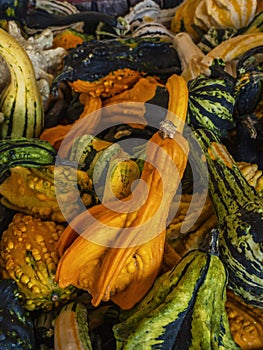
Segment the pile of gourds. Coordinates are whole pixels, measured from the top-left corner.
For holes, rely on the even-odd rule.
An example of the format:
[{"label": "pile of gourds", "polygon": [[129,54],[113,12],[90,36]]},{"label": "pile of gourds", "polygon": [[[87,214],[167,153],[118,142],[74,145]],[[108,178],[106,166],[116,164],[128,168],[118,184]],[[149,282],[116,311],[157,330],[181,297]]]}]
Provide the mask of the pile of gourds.
[{"label": "pile of gourds", "polygon": [[[16,18],[17,5],[3,15],[0,31],[0,55],[6,63],[10,74],[9,83],[0,94],[0,204],[1,220],[0,260],[1,330],[0,348],[25,349],[172,349],[250,349],[263,348],[263,237],[263,119],[262,115],[263,93],[262,29],[263,11],[260,1],[230,1],[222,7],[222,1],[186,0],[171,9],[173,15],[168,24],[163,20],[168,10],[161,10],[154,1],[145,0],[132,7],[126,17],[95,16],[93,28],[78,30],[69,27],[84,15],[59,17],[51,12],[36,9],[36,16],[46,16],[54,31],[53,47],[63,47],[67,53],[50,86],[50,98],[43,104],[33,65],[24,49],[8,32],[8,21],[17,20],[26,39],[32,35],[32,16],[25,23]],[[132,34],[136,30],[144,26],[141,37]]]}]

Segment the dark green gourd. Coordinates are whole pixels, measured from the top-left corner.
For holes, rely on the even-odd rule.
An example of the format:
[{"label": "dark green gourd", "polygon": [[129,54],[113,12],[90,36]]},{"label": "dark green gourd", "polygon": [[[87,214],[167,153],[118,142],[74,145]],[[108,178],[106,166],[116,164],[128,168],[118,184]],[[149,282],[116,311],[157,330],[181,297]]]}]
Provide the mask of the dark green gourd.
[{"label": "dark green gourd", "polygon": [[0,184],[10,175],[9,169],[13,167],[20,166],[33,168],[34,167],[39,167],[54,164],[57,152],[51,145],[49,142],[35,138],[29,138],[23,137],[13,138],[7,137],[0,140]]},{"label": "dark green gourd", "polygon": [[17,286],[14,280],[9,279],[5,279],[0,281],[0,335],[1,333],[0,342],[0,349],[7,349],[26,350],[35,349],[35,338],[33,320],[32,322],[31,316],[28,311],[26,311],[22,305]]},{"label": "dark green gourd", "polygon": [[248,183],[235,163],[233,158],[215,135],[211,131],[203,129],[198,129],[194,133],[206,156],[208,170],[210,178],[209,181],[209,191],[218,219],[218,226],[220,234],[219,244],[220,256],[224,263],[229,273],[229,286],[236,294],[240,296],[248,303],[263,308],[263,200]]},{"label": "dark green gourd", "polygon": [[235,126],[235,122],[233,118],[233,114],[236,100],[236,84],[235,79],[225,72],[223,70],[223,66],[221,66],[221,62],[215,62],[211,69],[212,73],[210,77],[201,74],[194,79],[188,82],[189,94],[189,104],[187,121],[189,125],[195,128],[207,128],[214,131],[217,134],[221,136],[225,136],[226,132]]}]

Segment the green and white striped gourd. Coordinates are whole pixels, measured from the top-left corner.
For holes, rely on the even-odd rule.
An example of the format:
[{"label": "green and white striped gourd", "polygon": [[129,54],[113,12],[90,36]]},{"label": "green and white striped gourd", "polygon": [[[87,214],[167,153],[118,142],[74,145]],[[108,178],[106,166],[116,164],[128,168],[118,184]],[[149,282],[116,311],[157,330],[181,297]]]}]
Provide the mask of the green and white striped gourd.
[{"label": "green and white striped gourd", "polygon": [[235,103],[235,81],[229,75],[225,76],[223,75],[219,77],[210,77],[200,74],[195,79],[188,81],[189,95],[188,124],[196,128],[207,128],[214,131],[217,134],[223,136],[226,132],[228,130],[234,127],[235,123],[233,118],[233,114]]}]

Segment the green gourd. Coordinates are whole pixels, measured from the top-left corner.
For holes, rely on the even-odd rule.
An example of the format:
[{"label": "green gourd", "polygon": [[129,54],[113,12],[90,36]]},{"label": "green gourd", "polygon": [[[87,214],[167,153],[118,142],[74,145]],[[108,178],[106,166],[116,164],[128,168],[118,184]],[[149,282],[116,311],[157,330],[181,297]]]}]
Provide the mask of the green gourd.
[{"label": "green gourd", "polygon": [[248,183],[229,152],[212,131],[203,129],[194,130],[194,135],[199,143],[206,157],[206,162],[209,175],[209,192],[217,216],[219,233],[219,244],[220,256],[225,265],[229,275],[229,279],[228,286],[248,303],[258,307],[263,307],[263,270],[262,266],[263,256],[263,200],[253,187]]}]

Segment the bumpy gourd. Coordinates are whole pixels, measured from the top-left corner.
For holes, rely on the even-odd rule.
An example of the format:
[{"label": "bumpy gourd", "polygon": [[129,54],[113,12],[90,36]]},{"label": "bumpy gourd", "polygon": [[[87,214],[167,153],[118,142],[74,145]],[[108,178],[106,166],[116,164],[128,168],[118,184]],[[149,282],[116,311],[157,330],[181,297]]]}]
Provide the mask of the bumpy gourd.
[{"label": "bumpy gourd", "polygon": [[3,232],[0,246],[1,250],[0,265],[2,278],[7,279],[12,279],[16,282],[25,308],[30,311],[38,309],[49,310],[68,300],[73,297],[75,291],[72,286],[65,288],[60,288],[55,281],[55,276],[58,260],[58,256],[55,250],[55,245],[64,229],[64,227],[56,224],[52,221],[44,221],[18,212],[14,217],[8,228]]},{"label": "bumpy gourd", "polygon": [[[57,248],[61,257],[57,271],[57,281],[61,287],[71,284],[87,290],[92,296],[92,304],[97,305],[102,301],[111,299],[122,308],[129,309],[147,293],[159,272],[162,262],[165,237],[166,220],[169,210],[169,206],[183,174],[187,161],[188,148],[186,140],[178,133],[175,134],[176,140],[156,132],[151,139],[141,177],[141,181],[136,188],[137,193],[143,193],[143,186],[147,186],[149,192],[147,197],[139,208],[135,210],[131,207],[133,194],[120,201],[113,201],[109,209],[107,202],[91,208],[74,219],[63,233],[58,243]],[[171,83],[178,95],[174,92],[174,97],[182,97],[172,101],[169,110],[173,112],[177,111],[174,121],[178,126],[178,130],[182,130],[187,111],[188,93],[186,83],[182,77],[174,76]],[[109,232],[109,240],[107,246],[96,243],[95,239],[100,236],[100,231],[105,238],[105,227]],[[151,225],[145,226],[143,230],[141,226],[150,220],[156,229],[156,235],[152,236],[153,231]],[[158,168],[162,170],[162,178],[159,171],[151,163],[158,164]],[[130,229],[130,235],[123,234],[123,229]],[[176,166],[178,172],[176,175],[172,163]],[[164,184],[170,184],[164,192]],[[115,232],[111,232],[112,227],[116,228]],[[139,195],[138,201],[142,199]],[[180,124],[176,119],[180,119]]]},{"label": "bumpy gourd", "polygon": [[[10,176],[0,185],[1,203],[11,209],[15,210],[44,219],[53,220],[57,222],[66,222],[65,216],[59,205],[58,196],[56,189],[60,189],[60,193],[64,198],[68,198],[68,204],[65,209],[67,218],[73,217],[81,212],[81,199],[84,207],[89,207],[98,203],[98,198],[93,188],[92,182],[86,171],[76,170],[71,167],[50,165],[50,166],[35,168],[27,168],[20,166],[12,168],[10,172]],[[55,181],[55,170],[56,172],[56,178],[60,181]]]},{"label": "bumpy gourd", "polygon": [[64,67],[61,73],[54,79],[52,91],[55,93],[59,85],[63,81],[67,81],[75,91],[88,93],[94,96],[99,96],[108,97],[120,92],[132,86],[141,76],[150,75],[156,75],[163,78],[167,78],[173,73],[178,74],[180,71],[180,66],[176,52],[170,43],[160,42],[153,39],[147,39],[135,38],[122,40],[116,39],[110,41],[104,40],[85,42],[76,48],[71,50],[65,58]]}]

